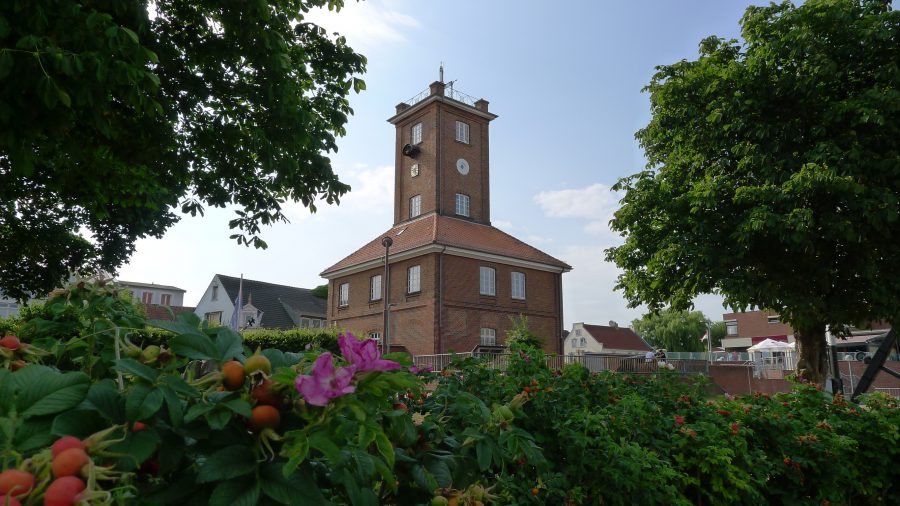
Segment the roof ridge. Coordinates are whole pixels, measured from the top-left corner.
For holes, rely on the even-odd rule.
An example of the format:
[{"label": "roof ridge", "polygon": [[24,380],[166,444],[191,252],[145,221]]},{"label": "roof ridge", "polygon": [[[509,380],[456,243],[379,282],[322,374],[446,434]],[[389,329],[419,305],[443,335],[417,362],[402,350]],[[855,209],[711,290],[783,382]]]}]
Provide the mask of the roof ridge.
[{"label": "roof ridge", "polygon": [[[311,292],[313,289],[296,286],[274,283],[246,278],[243,278],[243,282],[249,282],[272,286],[277,287],[282,287]],[[237,277],[220,274],[215,275],[221,278],[229,278],[237,281],[242,278]]]}]

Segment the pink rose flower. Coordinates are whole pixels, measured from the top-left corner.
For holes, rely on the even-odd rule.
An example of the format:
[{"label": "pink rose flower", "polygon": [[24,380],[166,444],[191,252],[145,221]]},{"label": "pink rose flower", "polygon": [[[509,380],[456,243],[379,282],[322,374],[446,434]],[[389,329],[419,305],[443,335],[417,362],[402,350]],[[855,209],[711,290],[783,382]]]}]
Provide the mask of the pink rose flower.
[{"label": "pink rose flower", "polygon": [[398,363],[393,361],[381,359],[381,355],[376,342],[371,339],[360,341],[350,332],[342,334],[339,338],[339,345],[342,355],[348,362],[354,366],[357,372],[380,371],[388,371],[397,369],[402,366]]},{"label": "pink rose flower", "polygon": [[328,404],[331,399],[355,392],[355,386],[351,385],[355,370],[354,366],[334,368],[331,352],[326,352],[319,356],[314,363],[311,375],[301,375],[297,377],[295,384],[298,391],[310,405],[323,406]]}]

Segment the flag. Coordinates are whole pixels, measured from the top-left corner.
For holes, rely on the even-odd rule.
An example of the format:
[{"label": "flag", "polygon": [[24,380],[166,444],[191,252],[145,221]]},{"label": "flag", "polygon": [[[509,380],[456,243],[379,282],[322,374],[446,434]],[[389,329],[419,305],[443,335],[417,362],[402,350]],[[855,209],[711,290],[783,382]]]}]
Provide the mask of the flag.
[{"label": "flag", "polygon": [[703,334],[700,339],[701,342],[705,342],[708,338],[708,332],[707,332]]},{"label": "flag", "polygon": [[243,310],[242,289],[243,276],[241,273],[241,278],[239,286],[239,290],[236,298],[234,304],[233,313],[231,318],[230,327],[236,331],[240,330],[241,323]]}]

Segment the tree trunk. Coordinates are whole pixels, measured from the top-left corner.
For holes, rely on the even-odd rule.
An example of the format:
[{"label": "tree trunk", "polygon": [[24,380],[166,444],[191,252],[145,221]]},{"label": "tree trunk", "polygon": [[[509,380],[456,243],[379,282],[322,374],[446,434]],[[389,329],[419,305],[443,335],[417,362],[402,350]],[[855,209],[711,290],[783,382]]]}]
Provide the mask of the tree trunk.
[{"label": "tree trunk", "polygon": [[823,384],[827,375],[827,350],[825,336],[825,323],[803,326],[795,329],[795,337],[799,354],[796,370],[798,377],[815,384]]}]

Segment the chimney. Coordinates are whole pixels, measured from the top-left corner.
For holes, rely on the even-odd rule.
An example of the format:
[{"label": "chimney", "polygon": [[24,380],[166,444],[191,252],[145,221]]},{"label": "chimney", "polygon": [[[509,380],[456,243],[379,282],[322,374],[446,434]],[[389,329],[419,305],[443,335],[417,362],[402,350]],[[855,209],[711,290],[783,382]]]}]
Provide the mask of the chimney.
[{"label": "chimney", "polygon": [[410,105],[406,103],[402,102],[396,105],[396,114],[398,114],[410,108]]},{"label": "chimney", "polygon": [[430,95],[439,95],[443,96],[445,88],[445,83],[440,81],[436,81],[430,84]]},{"label": "chimney", "polygon": [[482,98],[475,102],[474,106],[475,104],[476,109],[478,109],[482,111],[488,112],[488,108],[489,102],[486,100]]}]

